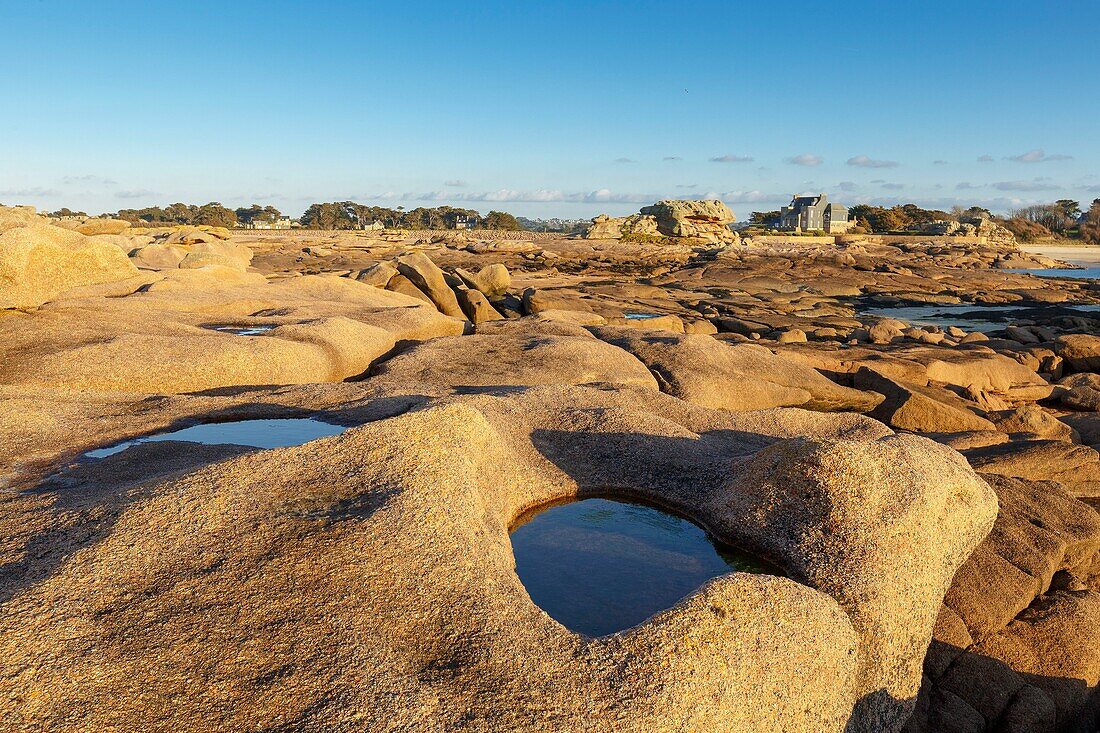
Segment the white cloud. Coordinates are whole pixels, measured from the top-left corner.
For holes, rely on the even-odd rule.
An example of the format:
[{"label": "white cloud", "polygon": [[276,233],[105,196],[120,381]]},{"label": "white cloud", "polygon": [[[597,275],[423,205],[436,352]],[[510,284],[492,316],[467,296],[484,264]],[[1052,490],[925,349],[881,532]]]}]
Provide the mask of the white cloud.
[{"label": "white cloud", "polygon": [[1044,150],[1040,149],[1035,149],[1016,156],[1005,157],[1005,159],[1017,162],[1026,163],[1037,163],[1055,161],[1071,160],[1072,156],[1061,154],[1046,154]]},{"label": "white cloud", "polygon": [[55,189],[51,189],[40,187],[28,187],[24,188],[6,189],[0,191],[0,196],[11,197],[24,197],[33,198],[58,196],[61,192]]},{"label": "white cloud", "polygon": [[1043,191],[1055,191],[1060,189],[1060,186],[1045,181],[1045,180],[1035,179],[1037,180],[1025,181],[1021,180],[996,182],[991,184],[993,188],[1003,191],[1036,192]]},{"label": "white cloud", "polygon": [[616,158],[614,162],[620,164],[626,164],[635,163],[635,160],[627,157],[620,157]]},{"label": "white cloud", "polygon": [[855,191],[859,188],[858,184],[852,181],[843,181],[837,184],[837,188],[844,191],[849,192]]},{"label": "white cloud", "polygon": [[88,184],[95,184],[107,187],[117,185],[117,181],[99,176],[89,174],[80,176],[65,176],[61,179],[61,183],[65,185]]},{"label": "white cloud", "polygon": [[468,184],[464,180],[456,179],[445,180],[444,185],[450,187],[464,187]]},{"label": "white cloud", "polygon": [[815,167],[819,165],[823,162],[823,158],[818,155],[806,153],[791,157],[785,159],[787,163],[803,166],[811,167]]},{"label": "white cloud", "polygon": [[980,163],[989,163],[994,162],[994,158],[990,155],[980,155],[976,160]]},{"label": "white cloud", "polygon": [[956,190],[973,190],[977,189],[981,187],[973,184],[969,182],[961,182],[956,185]]},{"label": "white cloud", "polygon": [[744,163],[753,162],[754,158],[751,156],[744,156],[729,154],[713,157],[709,159],[710,162],[721,163]]},{"label": "white cloud", "polygon": [[905,184],[899,183],[883,183],[881,188],[888,190],[901,190],[905,188]]},{"label": "white cloud", "polygon": [[157,192],[145,189],[136,189],[132,190],[120,190],[115,193],[115,197],[121,199],[136,199],[152,197],[160,195]]},{"label": "white cloud", "polygon": [[895,168],[901,164],[897,161],[873,159],[865,155],[860,155],[847,159],[847,165],[852,166],[868,168]]}]

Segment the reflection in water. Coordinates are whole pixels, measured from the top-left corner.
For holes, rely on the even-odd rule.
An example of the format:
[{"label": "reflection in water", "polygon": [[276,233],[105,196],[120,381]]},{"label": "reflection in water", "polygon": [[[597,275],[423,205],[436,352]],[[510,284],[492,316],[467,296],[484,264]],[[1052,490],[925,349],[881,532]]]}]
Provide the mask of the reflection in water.
[{"label": "reflection in water", "polygon": [[595,637],[635,626],[653,614],[671,606],[710,579],[732,571],[779,574],[778,571],[732,547],[719,544],[691,522],[647,506],[604,499],[590,499],[557,505],[524,516],[511,533],[517,573],[534,602],[567,628]]},{"label": "reflection in water", "polygon": [[230,444],[256,447],[265,449],[298,445],[323,437],[339,434],[346,430],[345,426],[334,425],[309,418],[290,419],[263,419],[201,424],[178,430],[141,437],[112,446],[87,452],[83,457],[95,459],[102,458],[122,451],[131,446],[142,443],[171,440],[210,444]]},{"label": "reflection in water", "polygon": [[247,336],[262,335],[276,327],[272,325],[242,326],[221,325],[219,326],[207,326],[208,329],[230,334],[234,335]]},{"label": "reflection in water", "polygon": [[1090,304],[1054,304],[1041,306],[1001,305],[985,305],[969,303],[947,305],[943,304],[872,308],[860,311],[862,315],[876,316],[899,320],[915,326],[929,325],[944,328],[955,326],[970,331],[990,332],[1004,329],[1007,325],[1037,318],[1093,312],[1100,310],[1100,305]]},{"label": "reflection in water", "polygon": [[1006,271],[1016,274],[1028,274],[1039,277],[1054,278],[1083,279],[1100,279],[1100,267],[1094,266],[1086,266],[1081,269],[1012,269]]}]

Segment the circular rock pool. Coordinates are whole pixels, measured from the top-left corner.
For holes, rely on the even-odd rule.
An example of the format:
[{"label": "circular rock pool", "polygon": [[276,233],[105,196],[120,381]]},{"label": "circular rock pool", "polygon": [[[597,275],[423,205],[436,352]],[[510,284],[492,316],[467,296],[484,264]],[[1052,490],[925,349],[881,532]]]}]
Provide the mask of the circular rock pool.
[{"label": "circular rock pool", "polygon": [[565,627],[588,636],[600,636],[635,626],[661,610],[668,608],[712,578],[732,571],[775,574],[779,571],[737,549],[717,541],[692,522],[645,505],[598,498],[593,498],[541,507],[522,516],[512,528],[511,537],[517,573],[534,602]]}]

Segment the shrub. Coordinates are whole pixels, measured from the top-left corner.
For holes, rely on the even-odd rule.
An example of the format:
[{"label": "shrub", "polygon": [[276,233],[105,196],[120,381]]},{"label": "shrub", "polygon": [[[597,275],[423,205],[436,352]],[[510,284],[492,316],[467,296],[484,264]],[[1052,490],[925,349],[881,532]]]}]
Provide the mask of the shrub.
[{"label": "shrub", "polygon": [[1012,217],[1000,222],[1014,234],[1019,241],[1028,242],[1052,237],[1052,232],[1045,226],[1037,222],[1021,217]]}]

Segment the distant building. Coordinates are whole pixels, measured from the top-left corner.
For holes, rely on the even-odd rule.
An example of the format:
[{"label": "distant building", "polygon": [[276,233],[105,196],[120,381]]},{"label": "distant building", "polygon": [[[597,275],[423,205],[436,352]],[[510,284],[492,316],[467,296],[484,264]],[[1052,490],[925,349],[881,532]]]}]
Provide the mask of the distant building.
[{"label": "distant building", "polygon": [[477,224],[477,218],[472,216],[462,215],[456,215],[454,222],[454,229],[464,229],[475,228]]},{"label": "distant building", "polygon": [[250,229],[277,230],[288,229],[292,228],[293,222],[290,217],[281,217],[274,220],[269,220],[255,219],[249,222],[245,227]]},{"label": "distant building", "polygon": [[847,208],[842,205],[828,202],[827,195],[823,193],[816,196],[794,196],[790,205],[781,209],[778,229],[788,231],[823,231],[829,233],[842,233],[848,230],[849,225]]},{"label": "distant building", "polygon": [[380,231],[386,228],[381,221],[375,220],[374,221],[364,222],[359,225],[359,229],[369,231]]}]

